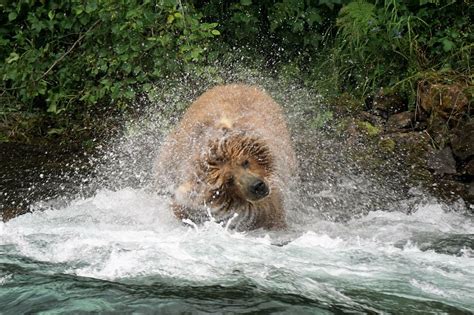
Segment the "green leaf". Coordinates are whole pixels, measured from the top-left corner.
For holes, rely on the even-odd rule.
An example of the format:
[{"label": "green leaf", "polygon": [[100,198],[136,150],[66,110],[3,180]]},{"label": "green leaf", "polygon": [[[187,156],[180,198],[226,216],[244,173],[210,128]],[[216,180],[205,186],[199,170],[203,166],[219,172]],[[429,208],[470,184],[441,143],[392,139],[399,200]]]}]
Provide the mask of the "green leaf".
[{"label": "green leaf", "polygon": [[442,38],[443,50],[446,52],[451,51],[455,46],[455,44],[450,40],[446,38],[444,38],[443,40]]},{"label": "green leaf", "polygon": [[47,112],[53,113],[57,113],[57,103],[54,101],[53,103],[52,101],[47,110]]},{"label": "green leaf", "polygon": [[221,34],[219,30],[215,30],[215,29],[211,31],[211,34],[217,36]]},{"label": "green leaf", "polygon": [[314,11],[309,12],[308,17],[308,23],[311,27],[314,24],[320,24],[322,23],[322,19],[318,12],[316,10],[312,10]]},{"label": "green leaf", "polygon": [[143,90],[146,92],[148,92],[152,89],[152,85],[149,83],[145,83],[143,86]]},{"label": "green leaf", "polygon": [[86,13],[90,13],[89,14],[97,10],[98,6],[97,5],[97,1],[95,0],[91,0],[87,1],[87,4],[85,9]]},{"label": "green leaf", "polygon": [[20,56],[15,52],[12,52],[8,58],[6,59],[6,63],[11,64],[11,63],[16,61],[18,60]]},{"label": "green leaf", "polygon": [[15,12],[10,12],[8,15],[8,20],[11,21],[15,20],[17,16],[17,13]]},{"label": "green leaf", "polygon": [[49,135],[60,134],[64,133],[65,129],[63,128],[52,128],[48,130],[47,134]]},{"label": "green leaf", "polygon": [[84,25],[88,24],[90,20],[90,16],[88,15],[81,15],[79,19],[79,21],[80,21],[82,25]]},{"label": "green leaf", "polygon": [[125,91],[123,95],[124,95],[125,98],[130,99],[134,98],[135,96],[135,92],[133,90],[129,89],[130,90]]},{"label": "green leaf", "polygon": [[338,4],[340,3],[339,1],[329,0],[320,0],[319,3],[319,5],[323,5],[324,4],[331,10],[333,10],[334,6],[334,4]]},{"label": "green leaf", "polygon": [[84,12],[84,10],[83,6],[78,6],[74,8],[75,14],[78,15],[79,15]]},{"label": "green leaf", "polygon": [[240,1],[241,5],[246,6],[248,6],[252,4],[252,0],[242,0]]},{"label": "green leaf", "polygon": [[49,19],[52,20],[54,19],[55,13],[53,11],[49,11],[48,14]]}]

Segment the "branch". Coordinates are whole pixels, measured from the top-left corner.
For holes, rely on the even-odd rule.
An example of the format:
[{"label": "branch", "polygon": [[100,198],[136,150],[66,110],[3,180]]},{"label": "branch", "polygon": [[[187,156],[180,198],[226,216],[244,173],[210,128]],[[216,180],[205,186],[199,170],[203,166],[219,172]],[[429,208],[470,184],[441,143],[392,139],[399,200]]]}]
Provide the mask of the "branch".
[{"label": "branch", "polygon": [[88,33],[98,24],[99,24],[100,20],[97,20],[88,30],[79,36],[79,37],[67,51],[50,66],[42,75],[37,81],[38,81],[45,77],[52,69],[70,53],[76,46],[85,36]]}]

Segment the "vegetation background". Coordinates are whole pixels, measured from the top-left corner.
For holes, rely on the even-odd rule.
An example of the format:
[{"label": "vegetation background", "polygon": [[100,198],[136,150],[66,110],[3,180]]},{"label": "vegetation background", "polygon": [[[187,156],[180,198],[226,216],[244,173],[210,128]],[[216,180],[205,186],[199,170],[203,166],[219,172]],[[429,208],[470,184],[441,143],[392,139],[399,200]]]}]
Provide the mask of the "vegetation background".
[{"label": "vegetation background", "polygon": [[[57,141],[86,147],[90,139],[102,135],[114,125],[107,119],[128,111],[136,101],[144,102],[157,82],[188,76],[212,76],[221,61],[242,58],[251,66],[273,70],[310,88],[314,88],[331,102],[351,110],[362,110],[383,91],[397,96],[414,112],[420,101],[420,83],[458,84],[472,105],[472,53],[474,40],[472,29],[473,1],[409,0],[352,1],[338,0],[244,0],[234,1],[162,0],[158,1],[88,0],[49,1],[21,0],[0,2],[0,141]],[[472,106],[463,108],[462,115],[470,117]]]}]

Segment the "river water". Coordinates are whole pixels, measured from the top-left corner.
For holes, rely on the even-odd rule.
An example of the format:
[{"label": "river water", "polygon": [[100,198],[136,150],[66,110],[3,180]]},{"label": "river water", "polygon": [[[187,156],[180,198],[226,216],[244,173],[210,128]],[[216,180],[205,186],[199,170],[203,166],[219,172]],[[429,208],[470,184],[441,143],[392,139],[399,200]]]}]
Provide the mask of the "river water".
[{"label": "river water", "polygon": [[[86,182],[90,185],[75,194],[58,193],[54,199],[36,201],[31,207],[32,212],[0,224],[0,310],[1,314],[101,312],[181,314],[186,313],[332,314],[349,313],[440,314],[471,314],[474,310],[474,220],[461,201],[448,204],[430,196],[419,187],[402,187],[403,178],[387,178],[366,173],[352,164],[332,137],[313,134],[295,138],[302,170],[289,211],[290,229],[280,232],[256,231],[242,233],[231,231],[211,220],[202,226],[184,226],[170,214],[167,196],[157,195],[151,188],[151,163],[160,139],[145,129],[132,127],[130,135],[110,145],[97,163],[99,171],[77,178],[76,185]],[[290,116],[290,120],[301,122],[303,114]]]},{"label": "river water", "polygon": [[337,313],[341,311],[377,313],[469,313],[474,311],[474,223],[472,219],[436,204],[419,205],[414,213],[375,211],[361,218],[342,223],[315,220],[303,226],[294,226],[290,232],[266,232],[238,233],[212,222],[196,228],[182,226],[170,215],[164,198],[139,189],[126,188],[118,191],[100,190],[93,197],[74,200],[65,207],[27,214],[0,225],[0,305],[4,314],[46,311],[50,313],[85,311],[149,312],[178,313],[186,311],[203,312],[238,312]]}]

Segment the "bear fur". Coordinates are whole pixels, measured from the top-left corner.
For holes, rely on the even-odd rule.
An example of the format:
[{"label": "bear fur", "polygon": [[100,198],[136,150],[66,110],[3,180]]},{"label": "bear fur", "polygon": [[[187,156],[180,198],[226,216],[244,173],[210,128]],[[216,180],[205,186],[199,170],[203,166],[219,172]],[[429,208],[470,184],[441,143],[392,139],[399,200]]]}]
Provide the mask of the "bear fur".
[{"label": "bear fur", "polygon": [[183,117],[161,146],[156,165],[158,185],[167,187],[172,194],[171,207],[179,219],[200,223],[213,217],[217,222],[224,222],[230,227],[238,230],[265,229],[279,229],[287,227],[284,206],[285,192],[295,172],[296,162],[286,122],[281,107],[267,94],[257,87],[237,84],[214,87],[203,94],[188,108]]}]

